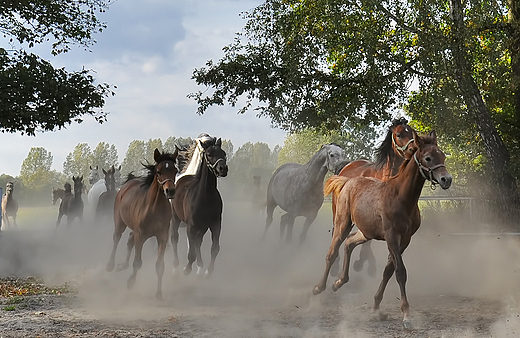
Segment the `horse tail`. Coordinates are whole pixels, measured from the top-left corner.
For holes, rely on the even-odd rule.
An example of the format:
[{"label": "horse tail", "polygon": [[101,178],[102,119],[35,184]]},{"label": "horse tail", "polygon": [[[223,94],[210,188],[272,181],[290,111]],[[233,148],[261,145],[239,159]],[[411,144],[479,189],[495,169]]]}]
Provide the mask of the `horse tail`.
[{"label": "horse tail", "polygon": [[324,189],[324,196],[327,196],[332,193],[336,195],[339,194],[340,191],[348,180],[348,178],[343,176],[333,175],[325,182]]}]

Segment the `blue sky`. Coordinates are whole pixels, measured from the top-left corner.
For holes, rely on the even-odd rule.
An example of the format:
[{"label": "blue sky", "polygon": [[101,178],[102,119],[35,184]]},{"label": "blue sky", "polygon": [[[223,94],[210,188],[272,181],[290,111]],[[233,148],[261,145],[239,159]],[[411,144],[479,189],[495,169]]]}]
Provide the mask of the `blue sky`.
[{"label": "blue sky", "polygon": [[65,158],[78,143],[88,143],[93,150],[100,141],[115,144],[122,162],[129,143],[134,140],[147,140],[151,138],[161,138],[164,142],[169,136],[184,137],[194,137],[203,132],[232,141],[236,149],[246,142],[267,142],[272,148],[277,144],[283,145],[285,134],[282,130],[272,128],[269,120],[256,117],[253,111],[237,116],[238,107],[211,107],[202,117],[196,114],[197,105],[193,100],[186,97],[189,93],[204,89],[191,80],[193,69],[202,67],[208,59],[218,60],[223,54],[221,48],[232,42],[235,33],[241,30],[246,22],[240,17],[241,12],[250,10],[260,4],[261,0],[119,0],[112,4],[108,11],[98,17],[109,25],[103,33],[94,35],[97,42],[88,53],[81,48],[73,47],[71,52],[52,58],[47,47],[39,46],[34,51],[58,67],[65,66],[69,71],[85,68],[95,70],[96,81],[117,85],[116,96],[108,98],[105,110],[109,112],[108,122],[101,125],[88,116],[83,123],[71,125],[65,129],[54,132],[41,133],[34,137],[15,134],[0,134],[0,173],[18,176],[23,161],[32,147],[43,147],[54,156],[53,169],[61,171]]}]

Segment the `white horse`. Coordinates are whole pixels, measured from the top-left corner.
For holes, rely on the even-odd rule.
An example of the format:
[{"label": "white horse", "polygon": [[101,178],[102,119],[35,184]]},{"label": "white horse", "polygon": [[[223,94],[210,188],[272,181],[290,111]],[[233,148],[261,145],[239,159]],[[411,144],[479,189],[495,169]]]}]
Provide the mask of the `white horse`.
[{"label": "white horse", "polygon": [[99,197],[102,193],[106,191],[105,180],[100,178],[99,170],[98,165],[94,167],[90,166],[89,181],[91,187],[87,194],[88,204],[94,208],[97,204]]}]

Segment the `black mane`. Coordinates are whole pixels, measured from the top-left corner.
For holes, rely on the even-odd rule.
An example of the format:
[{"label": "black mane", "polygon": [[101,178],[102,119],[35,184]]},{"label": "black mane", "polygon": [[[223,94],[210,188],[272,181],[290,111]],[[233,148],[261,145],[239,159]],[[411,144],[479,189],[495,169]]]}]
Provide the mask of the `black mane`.
[{"label": "black mane", "polygon": [[[147,169],[148,170],[148,174],[139,178],[142,182],[142,185],[145,186],[149,187],[153,183],[156,173],[156,164],[144,163],[142,163],[143,167]],[[164,152],[166,153],[160,153],[159,159],[157,163],[170,160],[174,163],[176,162],[176,159],[173,154]],[[132,180],[130,179],[136,178],[131,172],[127,177],[127,181]]]},{"label": "black mane", "polygon": [[392,145],[392,135],[394,128],[400,125],[405,125],[409,122],[405,118],[401,117],[402,118],[392,120],[392,124],[388,127],[388,131],[384,140],[376,150],[376,155],[374,163],[375,170],[382,170],[382,169],[386,163],[388,158],[393,152]]}]

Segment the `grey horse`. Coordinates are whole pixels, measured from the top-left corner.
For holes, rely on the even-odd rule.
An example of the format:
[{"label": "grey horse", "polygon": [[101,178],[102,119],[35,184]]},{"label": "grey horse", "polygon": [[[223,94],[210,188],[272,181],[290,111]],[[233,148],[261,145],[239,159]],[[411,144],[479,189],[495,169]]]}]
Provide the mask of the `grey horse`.
[{"label": "grey horse", "polygon": [[264,238],[273,220],[273,211],[278,206],[286,212],[281,218],[280,223],[280,238],[282,238],[287,227],[286,242],[292,241],[292,233],[295,217],[302,216],[306,218],[302,232],[300,236],[300,243],[304,243],[309,227],[314,221],[323,202],[323,184],[325,175],[329,171],[334,173],[340,163],[344,160],[343,149],[335,144],[328,144],[322,146],[320,150],[305,164],[289,163],[284,164],[276,170],[270,180],[267,191],[267,213],[266,224],[263,236]]}]

